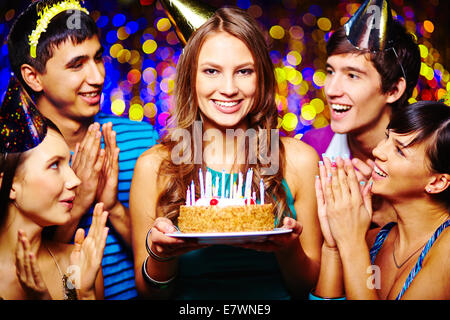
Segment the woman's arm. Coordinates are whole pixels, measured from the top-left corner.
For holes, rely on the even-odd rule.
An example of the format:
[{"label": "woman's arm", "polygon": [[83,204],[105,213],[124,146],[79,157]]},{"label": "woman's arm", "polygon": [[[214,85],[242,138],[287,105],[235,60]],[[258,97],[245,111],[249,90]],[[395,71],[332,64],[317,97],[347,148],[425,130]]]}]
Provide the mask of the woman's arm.
[{"label": "woman's arm", "polygon": [[285,178],[294,198],[294,205],[297,217],[297,222],[301,225],[302,229],[299,240],[292,243],[292,245],[284,250],[280,250],[276,253],[285,281],[294,295],[306,297],[309,292],[316,282],[319,272],[321,253],[321,248],[323,240],[317,215],[317,206],[314,187],[315,177],[318,173],[318,164],[319,158],[314,149],[299,141],[291,138],[283,138],[282,142],[285,144],[286,156]]},{"label": "woman's arm", "polygon": [[172,284],[178,268],[178,256],[189,251],[200,248],[204,246],[170,237],[164,234],[176,231],[172,221],[164,217],[157,217],[157,200],[167,182],[158,176],[159,167],[166,153],[162,146],[155,146],[143,154],[137,161],[130,191],[130,207],[132,230],[132,245],[134,253],[136,284],[139,293],[143,296],[155,298],[167,298],[171,295]]},{"label": "woman's arm", "polygon": [[[156,289],[148,285],[142,273],[142,265],[149,255],[146,249],[146,241],[148,232],[153,225],[156,219],[156,209],[157,201],[162,189],[162,183],[158,177],[158,171],[164,156],[164,148],[158,144],[142,154],[137,161],[134,171],[130,192],[130,208],[132,249],[134,254],[135,276],[136,287],[140,295],[145,297],[166,298],[170,296],[170,290]],[[148,257],[147,264],[147,272],[152,279],[159,281],[165,281],[172,278],[176,274],[177,266],[177,261],[159,262]],[[148,245],[152,245],[150,239]]]},{"label": "woman's arm", "polygon": [[345,161],[338,157],[335,163],[332,166],[328,159],[324,158],[327,175],[325,178],[321,173],[321,179],[326,207],[327,207],[327,218],[331,232],[338,248],[341,257],[344,282],[346,297],[349,299],[356,299],[371,300],[378,299],[378,295],[375,288],[367,284],[370,276],[371,264],[366,238],[370,223],[372,210],[371,208],[370,185],[368,185],[363,189],[358,181],[351,161],[347,158]]}]

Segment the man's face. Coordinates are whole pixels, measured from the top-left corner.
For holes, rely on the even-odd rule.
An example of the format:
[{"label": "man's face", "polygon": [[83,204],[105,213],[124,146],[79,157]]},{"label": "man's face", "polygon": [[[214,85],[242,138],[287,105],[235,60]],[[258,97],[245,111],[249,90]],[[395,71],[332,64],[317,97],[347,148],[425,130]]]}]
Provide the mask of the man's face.
[{"label": "man's face", "polygon": [[105,70],[102,56],[103,52],[103,48],[100,43],[98,37],[96,36],[86,40],[79,44],[74,44],[71,40],[67,40],[54,48],[53,57],[48,60],[46,64],[46,71],[39,75],[43,89],[40,99],[43,99],[47,105],[54,107],[54,111],[65,117],[75,120],[83,120],[94,116],[100,111],[100,101],[105,75]]},{"label": "man's face", "polygon": [[330,107],[331,119],[331,127],[334,132],[341,133],[349,133],[364,130],[371,127],[378,121],[389,106],[388,103],[389,94],[383,94],[381,87],[381,77],[371,61],[365,55],[349,54],[337,54],[329,57],[327,61],[327,77],[325,82],[324,91]]}]

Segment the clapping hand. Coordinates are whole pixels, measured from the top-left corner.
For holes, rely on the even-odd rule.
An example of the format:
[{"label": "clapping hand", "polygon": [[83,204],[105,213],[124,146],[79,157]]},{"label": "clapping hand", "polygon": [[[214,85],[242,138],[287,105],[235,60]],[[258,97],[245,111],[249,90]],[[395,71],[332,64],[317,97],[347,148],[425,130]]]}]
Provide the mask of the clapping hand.
[{"label": "clapping hand", "polygon": [[331,246],[350,245],[355,241],[365,241],[365,236],[370,224],[372,215],[371,192],[371,183],[359,182],[352,163],[348,158],[344,160],[338,157],[335,163],[331,163],[328,158],[324,158],[324,164],[320,166],[320,183],[316,181],[316,188],[319,210],[319,218],[324,236],[327,245]]},{"label": "clapping hand", "polygon": [[95,201],[98,185],[105,157],[105,150],[101,149],[101,140],[100,125],[97,123],[92,123],[89,127],[85,136],[81,143],[77,145],[71,161],[71,166],[77,176],[81,180],[81,184],[76,188],[76,195],[71,213],[74,220],[80,219],[89,209]]},{"label": "clapping hand", "polygon": [[112,128],[112,123],[110,122],[102,125],[102,131],[103,139],[105,146],[105,157],[101,172],[96,195],[97,202],[103,202],[105,210],[110,211],[118,204],[118,185],[119,163],[119,154],[120,150],[117,146],[116,139],[116,132]]},{"label": "clapping hand", "polygon": [[371,176],[375,163],[373,160],[369,159],[368,158],[365,162],[357,158],[353,158],[351,161],[354,166],[357,170],[355,170],[356,175],[359,182],[364,181],[364,183],[368,183],[371,177]]},{"label": "clapping hand", "polygon": [[19,229],[18,234],[18,240],[16,250],[16,268],[17,276],[22,287],[29,298],[39,300],[46,300],[51,299],[50,294],[41,274],[36,257],[36,253],[31,252],[30,245],[25,232]]},{"label": "clapping hand", "polygon": [[85,239],[85,233],[83,229],[78,229],[75,236],[74,248],[70,257],[70,261],[71,265],[78,266],[79,270],[79,283],[74,284],[75,288],[77,288],[79,297],[81,299],[95,299],[95,281],[100,270],[102,258],[107,236],[109,229],[105,225],[107,220],[108,212],[103,211],[103,203],[97,203],[94,209],[92,221],[87,237]]}]

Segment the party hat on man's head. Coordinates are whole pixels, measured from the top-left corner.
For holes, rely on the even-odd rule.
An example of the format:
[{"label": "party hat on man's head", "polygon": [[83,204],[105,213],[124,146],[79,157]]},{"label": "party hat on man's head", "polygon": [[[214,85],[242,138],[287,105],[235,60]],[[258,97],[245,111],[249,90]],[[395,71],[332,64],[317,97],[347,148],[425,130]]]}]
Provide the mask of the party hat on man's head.
[{"label": "party hat on man's head", "polygon": [[387,0],[366,0],[364,4],[361,5],[357,11],[344,26],[347,38],[356,48],[364,50],[365,49],[372,51],[372,52],[385,50],[393,47],[394,35],[394,31],[392,26],[393,22],[391,8]]},{"label": "party hat on man's head", "polygon": [[160,0],[161,3],[168,17],[174,28],[179,39],[184,46],[193,32],[206,22],[214,13],[215,9],[212,7],[199,1],[185,0]]},{"label": "party hat on man's head", "polygon": [[46,136],[47,128],[45,119],[37,109],[32,99],[14,76],[10,81],[2,103],[0,109],[0,153],[10,153],[23,152],[35,147],[41,143]]}]

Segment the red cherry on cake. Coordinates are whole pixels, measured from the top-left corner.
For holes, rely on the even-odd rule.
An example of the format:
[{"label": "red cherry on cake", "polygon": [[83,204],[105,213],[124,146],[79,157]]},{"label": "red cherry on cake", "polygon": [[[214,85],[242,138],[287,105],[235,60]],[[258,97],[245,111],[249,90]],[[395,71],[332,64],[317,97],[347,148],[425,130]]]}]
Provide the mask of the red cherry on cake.
[{"label": "red cherry on cake", "polygon": [[[249,205],[254,205],[257,203],[252,199],[246,199],[245,198],[245,203],[246,205],[251,204]],[[250,204],[249,202],[249,200],[250,200]]]},{"label": "red cherry on cake", "polygon": [[217,205],[219,201],[216,199],[214,198],[210,200],[210,205]]}]

